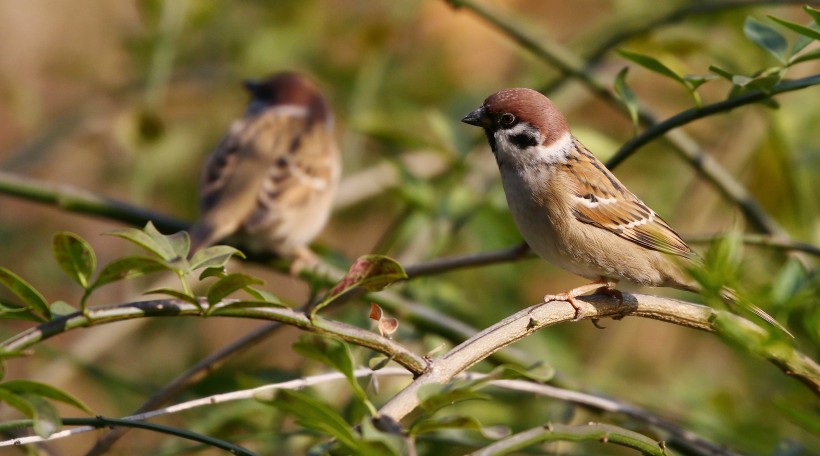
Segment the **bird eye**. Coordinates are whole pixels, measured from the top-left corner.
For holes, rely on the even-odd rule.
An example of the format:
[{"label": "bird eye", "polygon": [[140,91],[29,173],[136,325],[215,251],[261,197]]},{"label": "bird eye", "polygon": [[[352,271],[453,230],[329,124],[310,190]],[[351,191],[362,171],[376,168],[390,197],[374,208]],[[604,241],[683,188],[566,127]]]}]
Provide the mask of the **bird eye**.
[{"label": "bird eye", "polygon": [[516,119],[514,115],[510,113],[504,113],[500,118],[500,123],[503,125],[508,126],[512,125],[515,121]]}]

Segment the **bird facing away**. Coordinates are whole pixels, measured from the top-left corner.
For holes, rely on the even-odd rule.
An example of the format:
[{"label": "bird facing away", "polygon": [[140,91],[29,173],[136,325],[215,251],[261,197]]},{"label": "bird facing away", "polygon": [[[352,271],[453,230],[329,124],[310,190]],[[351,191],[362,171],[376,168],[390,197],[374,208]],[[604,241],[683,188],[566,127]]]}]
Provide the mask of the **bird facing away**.
[{"label": "bird facing away", "polygon": [[207,161],[202,175],[200,195],[200,217],[191,230],[191,253],[237,233],[251,250],[269,252],[288,258],[295,258],[293,273],[302,266],[314,264],[316,259],[307,246],[323,229],[328,220],[341,173],[341,158],[334,135],[334,120],[330,107],[317,86],[305,76],[290,71],[274,75],[261,81],[246,81],[245,86],[252,96],[244,117],[233,122],[229,131]]},{"label": "bird facing away", "polygon": [[[576,318],[582,317],[575,297],[596,290],[611,291],[618,281],[623,280],[647,286],[668,287],[697,292],[701,289],[683,270],[697,260],[695,254],[672,228],[657,214],[626,188],[570,131],[565,117],[547,97],[536,91],[524,88],[513,88],[500,91],[488,97],[481,106],[463,118],[463,122],[483,128],[498,165],[507,201],[515,222],[530,248],[542,258],[566,270],[595,281],[560,294],[544,296],[545,302],[554,300],[567,301],[576,309]],[[750,310],[785,331],[783,327],[761,309],[750,305]]]}]

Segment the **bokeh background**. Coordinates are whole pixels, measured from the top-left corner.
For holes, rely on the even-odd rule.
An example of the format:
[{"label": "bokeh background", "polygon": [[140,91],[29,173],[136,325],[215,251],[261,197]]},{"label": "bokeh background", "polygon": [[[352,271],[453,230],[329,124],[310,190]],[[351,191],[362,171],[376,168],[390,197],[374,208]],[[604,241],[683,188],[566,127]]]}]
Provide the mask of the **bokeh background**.
[{"label": "bokeh background", "polygon": [[[470,11],[455,9],[442,0],[108,1],[0,0],[0,170],[129,202],[188,222],[196,218],[196,192],[201,163],[248,101],[240,82],[282,70],[300,70],[322,84],[336,111],[346,176],[336,210],[315,248],[337,265],[375,250],[411,264],[444,256],[510,247],[522,241],[509,216],[494,162],[481,132],[458,121],[489,94],[505,87],[522,86],[545,90],[567,116],[576,136],[603,160],[634,134],[629,116],[524,49]],[[753,454],[818,454],[820,439],[793,417],[796,412],[818,415],[817,398],[769,364],[710,335],[658,322],[626,318],[600,330],[585,322],[549,328],[517,344],[553,367],[576,388],[636,403],[732,449]],[[706,12],[693,11],[652,27],[652,20],[681,7],[722,2],[488,0],[483,3],[541,42],[562,46],[580,59],[623,31],[635,31],[615,47],[650,54],[681,73],[706,74],[710,64],[747,74],[778,63],[743,35],[743,23],[749,15],[765,21],[768,14],[807,24],[808,18],[795,3],[737,2]],[[153,391],[204,356],[261,324],[250,321],[181,318],[112,325],[69,333],[38,347],[34,357],[8,362],[8,377],[43,380],[77,395],[102,415],[126,416]],[[794,239],[820,244],[820,90],[810,88],[778,96],[779,110],[755,104],[687,125],[684,130],[740,180]],[[66,229],[89,239],[102,263],[137,250],[122,240],[100,234],[123,224],[0,194],[0,263],[35,285],[50,300],[77,303],[82,293],[52,261],[49,246],[52,233]],[[481,329],[548,294],[585,282],[536,258],[415,280],[395,289],[423,304]],[[617,176],[687,238],[750,230],[741,213],[660,139],[649,144],[616,170]],[[743,284],[759,292],[763,307],[795,331],[799,347],[816,359],[820,337],[814,259],[804,256],[800,262],[778,250],[751,246],[743,250]],[[289,348],[300,332],[286,329],[209,376],[179,400],[285,379],[326,369],[302,359]],[[266,405],[243,403],[167,419],[174,424],[241,440],[264,454],[305,450],[305,437],[270,433],[287,420]],[[610,85],[623,66],[632,66],[627,81],[644,105],[663,119],[692,106],[692,99],[681,86],[635,65],[609,51],[592,73]],[[567,422],[593,418],[560,402],[514,396],[463,406],[483,422],[523,429],[548,421]],[[256,263],[232,266],[265,277],[268,290],[298,305],[308,296],[308,285]],[[179,454],[185,443],[134,431],[111,454]],[[137,299],[147,280],[101,288],[91,304],[110,304]],[[404,323],[396,337],[422,352],[446,340]],[[551,454],[626,453],[610,446],[554,444],[536,450]],[[368,303],[358,300],[331,314],[336,318],[365,326]],[[56,454],[82,454],[96,436],[89,435],[53,444]],[[705,104],[726,98],[731,85],[718,79],[700,88]],[[817,73],[820,66],[810,61],[788,70],[790,79]],[[10,336],[27,325],[12,322],[0,324],[0,335]],[[656,292],[692,300],[697,296],[665,291]],[[449,451],[459,455],[471,447],[453,445]],[[341,384],[329,392],[346,397]]]}]

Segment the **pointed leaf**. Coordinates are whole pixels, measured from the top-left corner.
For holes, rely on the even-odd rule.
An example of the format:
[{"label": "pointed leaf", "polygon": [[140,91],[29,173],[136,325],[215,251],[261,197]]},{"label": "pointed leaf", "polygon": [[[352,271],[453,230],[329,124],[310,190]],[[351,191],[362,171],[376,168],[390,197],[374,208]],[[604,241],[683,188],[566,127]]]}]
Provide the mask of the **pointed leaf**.
[{"label": "pointed leaf", "polygon": [[225,245],[216,245],[197,251],[193,256],[191,260],[191,269],[196,270],[202,268],[223,267],[233,255],[242,258],[246,258],[243,252],[233,247]]},{"label": "pointed leaf", "polygon": [[33,321],[39,323],[44,321],[43,318],[33,313],[31,309],[22,305],[1,300],[0,301],[0,319],[19,320]]},{"label": "pointed leaf", "polygon": [[492,426],[484,427],[477,418],[471,416],[459,415],[453,415],[440,418],[424,419],[414,423],[410,430],[411,435],[419,435],[445,429],[449,429],[472,430],[480,432],[485,438],[496,440],[510,435],[511,431],[507,426]]},{"label": "pointed leaf", "polygon": [[638,64],[652,71],[677,81],[685,84],[686,82],[680,75],[653,57],[646,55],[623,50],[619,50],[618,53],[625,58]]},{"label": "pointed leaf", "polygon": [[312,310],[311,316],[348,291],[356,287],[361,287],[369,291],[379,291],[396,281],[406,279],[407,275],[402,266],[394,259],[381,255],[365,255],[357,259],[351,266],[344,278],[329,292],[327,297]]},{"label": "pointed leaf", "polygon": [[352,354],[348,345],[342,341],[330,338],[318,337],[303,338],[293,346],[293,349],[304,356],[318,361],[330,366],[341,372],[345,376],[352,388],[354,393],[361,402],[368,407],[372,415],[376,415],[376,411],[368,399],[363,389],[354,374],[355,366]]},{"label": "pointed leaf", "polygon": [[730,72],[715,65],[710,65],[709,70],[719,76],[731,82],[736,74]]},{"label": "pointed leaf", "polygon": [[705,83],[715,79],[719,76],[715,75],[685,75],[684,78],[687,81],[691,83],[692,87],[696,89]]},{"label": "pointed leaf", "polygon": [[816,41],[820,39],[820,32],[816,29],[772,16],[769,16],[772,20],[789,29],[801,35]]},{"label": "pointed leaf", "polygon": [[256,299],[275,306],[282,307],[288,307],[288,305],[284,302],[277,296],[265,290],[259,289],[249,286],[245,288],[245,291]]},{"label": "pointed leaf", "polygon": [[144,231],[133,228],[122,228],[105,233],[105,234],[125,239],[142,247],[163,260],[170,261],[176,258],[176,254],[169,244],[163,245],[159,243],[151,236]]},{"label": "pointed leaf", "polygon": [[796,56],[790,60],[790,64],[795,65],[793,64],[801,63],[807,61],[813,60],[820,59],[820,48],[818,48]]},{"label": "pointed leaf", "polygon": [[220,279],[208,288],[207,297],[209,305],[213,306],[218,303],[227,296],[250,285],[260,285],[264,283],[261,279],[242,273],[232,273]]},{"label": "pointed leaf", "polygon": [[804,11],[811,16],[813,20],[816,25],[820,26],[820,10],[814,8],[806,4],[803,8]]},{"label": "pointed leaf", "polygon": [[187,258],[188,252],[190,248],[190,240],[187,232],[182,231],[170,235],[166,235],[158,231],[150,220],[144,228],[145,233],[149,235],[162,250],[163,258],[170,261],[179,258]]},{"label": "pointed leaf", "polygon": [[0,284],[4,285],[14,294],[23,301],[24,305],[43,321],[51,320],[51,315],[47,301],[40,293],[24,280],[6,268],[0,267]]},{"label": "pointed leaf", "polygon": [[782,63],[786,63],[787,41],[784,36],[772,27],[750,16],[746,18],[744,25],[744,33],[746,37],[767,51]]},{"label": "pointed leaf", "polygon": [[224,267],[210,267],[205,269],[200,273],[199,280],[201,281],[205,279],[214,277],[221,278],[227,275],[226,271]]},{"label": "pointed leaf", "polygon": [[50,305],[50,309],[52,313],[55,317],[59,317],[74,314],[80,310],[64,301],[59,300],[54,302]]},{"label": "pointed leaf", "polygon": [[62,422],[59,413],[54,405],[40,396],[26,394],[21,396],[25,398],[33,407],[34,413],[32,417],[33,423],[33,429],[38,436],[45,438],[61,430],[62,426]]},{"label": "pointed leaf", "polygon": [[619,98],[624,105],[626,107],[632,121],[634,131],[637,132],[639,124],[638,107],[638,103],[637,98],[634,92],[626,83],[626,78],[629,68],[630,67],[624,67],[618,74],[615,80],[614,89]]},{"label": "pointed leaf", "polygon": [[144,292],[145,295],[152,294],[162,294],[167,295],[172,297],[198,306],[200,305],[198,299],[181,291],[169,288],[157,288],[159,289],[154,289]]},{"label": "pointed leaf", "polygon": [[[451,385],[447,385],[430,384],[421,387],[418,393],[421,408],[430,416],[439,410],[459,402],[470,400],[487,400],[491,397],[473,389]],[[488,381],[482,379],[483,384]]]},{"label": "pointed leaf", "polygon": [[96,268],[96,258],[93,249],[86,241],[76,234],[68,232],[57,232],[52,239],[52,252],[60,268],[73,280],[79,284],[85,289],[89,287],[90,279]]},{"label": "pointed leaf", "polygon": [[107,284],[115,282],[120,280],[129,279],[169,269],[168,265],[156,259],[150,257],[136,256],[128,256],[122,258],[116,259],[105,266],[91,287],[91,289],[95,289]]},{"label": "pointed leaf", "polygon": [[298,424],[302,426],[336,438],[341,444],[358,454],[362,454],[362,445],[358,437],[354,432],[352,426],[345,421],[339,414],[326,404],[302,392],[286,390],[280,390],[274,403],[277,408],[289,412],[294,415]]},{"label": "pointed leaf", "polygon": [[73,406],[82,410],[89,414],[95,414],[92,410],[76,397],[59,389],[47,384],[39,382],[27,380],[11,380],[0,384],[0,387],[18,394],[24,394],[40,396],[61,402]]}]

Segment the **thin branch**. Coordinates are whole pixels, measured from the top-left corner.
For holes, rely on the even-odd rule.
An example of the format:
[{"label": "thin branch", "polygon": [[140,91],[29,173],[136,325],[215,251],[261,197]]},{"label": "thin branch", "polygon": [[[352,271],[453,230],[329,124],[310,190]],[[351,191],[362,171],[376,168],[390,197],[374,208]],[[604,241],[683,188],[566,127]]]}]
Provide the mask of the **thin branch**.
[{"label": "thin branch", "polygon": [[[164,425],[126,419],[118,419],[98,416],[94,418],[62,418],[62,424],[69,426],[83,426],[75,429],[57,432],[46,438],[37,436],[17,438],[0,442],[0,447],[9,446],[16,446],[53,440],[101,428],[114,427],[121,427],[138,428],[155,432],[172,435],[227,451],[232,454],[248,456],[256,456],[256,453],[226,441],[184,429]],[[12,424],[22,427],[33,427],[33,420],[21,420]]]},{"label": "thin branch", "polygon": [[[744,244],[764,247],[789,251],[797,251],[807,253],[816,256],[820,256],[820,247],[809,243],[772,236],[757,234],[743,234],[741,239]],[[706,244],[714,242],[716,238],[713,234],[712,236],[708,236],[686,237],[686,242],[692,244]]]},{"label": "thin branch", "polygon": [[191,224],[128,203],[105,197],[67,185],[57,185],[32,178],[24,177],[0,170],[0,193],[6,194],[59,207],[71,212],[102,217],[140,227],[149,221],[153,221],[156,227],[164,232],[173,232],[187,229]]},{"label": "thin branch", "polygon": [[[733,454],[668,421],[649,412],[629,404],[585,393],[555,387],[525,380],[494,380],[487,383],[493,387],[540,395],[578,404],[599,412],[617,413],[637,419],[664,430],[671,435],[671,443],[683,446],[701,454],[722,455],[733,455]],[[331,372],[239,391],[214,395],[185,402],[160,409],[140,412],[120,419],[130,421],[143,421],[159,417],[191,410],[199,407],[239,400],[255,399],[269,396],[282,389],[297,390],[333,381],[344,380],[345,376],[339,372]],[[18,438],[0,442],[0,447],[14,445],[36,443],[55,440],[95,430],[95,426],[86,426],[58,432],[46,438],[35,436]],[[372,376],[377,377],[407,376],[412,378],[412,373],[401,367],[388,367],[377,370],[362,368],[354,370],[354,377],[359,378]],[[456,377],[471,380],[485,378],[488,374],[474,373],[464,373]],[[19,427],[31,427],[30,423]],[[116,432],[123,428],[118,428],[111,432]]]},{"label": "thin branch", "polygon": [[583,425],[568,425],[547,423],[548,424],[534,428],[509,436],[470,454],[472,456],[490,456],[503,455],[546,441],[598,441],[605,444],[610,443],[635,449],[646,455],[667,456],[663,443],[656,441],[636,432],[617,426],[598,423],[590,423]]},{"label": "thin branch", "polygon": [[[680,447],[689,453],[704,454],[715,456],[738,456],[738,454],[726,448],[717,445],[701,437],[689,430],[682,428],[671,421],[628,403],[586,393],[524,380],[495,380],[489,383],[495,387],[545,396],[580,405],[596,411],[621,414],[664,430],[670,435],[667,439],[671,446]],[[462,376],[467,379],[482,378],[487,375],[469,372]]]},{"label": "thin branch", "polygon": [[435,275],[457,270],[490,265],[513,262],[528,257],[535,257],[525,242],[518,245],[504,249],[473,254],[455,256],[437,259],[409,266],[405,268],[409,280],[419,277]]},{"label": "thin branch", "polygon": [[[401,420],[419,405],[418,391],[427,384],[445,384],[459,374],[496,351],[531,334],[541,328],[561,322],[573,321],[575,310],[567,302],[550,302],[529,307],[495,324],[456,347],[446,354],[431,361],[424,373],[380,409],[380,414],[395,421]],[[719,322],[723,319],[732,321],[734,326],[743,328],[747,332],[761,338],[767,338],[767,332],[742,317],[703,306],[660,297],[623,293],[623,301],[614,296],[600,295],[578,298],[584,318],[620,317],[630,315],[660,320],[687,327],[710,331],[717,331]],[[811,391],[820,397],[820,367],[812,360],[794,349],[769,351],[763,348],[758,353],[780,368],[785,373],[804,383]]]},{"label": "thin branch", "polygon": [[[253,388],[214,395],[189,401],[164,408],[136,414],[119,419],[117,422],[126,424],[130,427],[138,427],[132,423],[140,423],[150,419],[191,410],[200,407],[240,400],[267,398],[272,397],[278,389],[297,390],[333,381],[343,380],[347,378],[341,372],[331,372]],[[0,447],[45,442],[64,438],[95,430],[102,426],[91,425],[58,432],[45,438],[37,436],[21,437],[0,442]],[[354,376],[358,378],[370,376],[386,377],[391,376],[409,376],[413,374],[404,368],[392,367],[374,371],[368,368],[359,368],[354,371]],[[30,423],[23,427],[31,427]]]},{"label": "thin branch", "polygon": [[[135,411],[133,415],[138,415],[154,409],[166,403],[192,385],[204,378],[210,373],[222,366],[229,358],[272,336],[278,330],[284,326],[279,322],[271,322],[245,335],[202,359],[172,380],[152,395]],[[120,438],[127,432],[127,428],[121,427],[112,430],[98,440],[92,448],[87,452],[85,456],[94,456],[103,454]],[[132,416],[127,419],[138,419]]]},{"label": "thin branch", "polygon": [[[310,332],[335,336],[348,342],[375,350],[386,355],[412,372],[419,374],[426,369],[427,362],[421,357],[415,354],[396,342],[369,331],[354,326],[317,316],[312,320],[305,314],[289,308],[273,307],[256,307],[232,306],[239,300],[224,300],[209,311],[208,316],[217,316],[259,319],[277,321]],[[23,350],[39,342],[72,329],[137,318],[169,316],[203,316],[203,311],[195,305],[175,299],[156,300],[126,303],[114,306],[102,306],[89,309],[86,316],[80,312],[58,318],[18,334],[0,344],[3,349],[14,352]],[[207,302],[203,300],[200,305],[207,310]]]},{"label": "thin branch", "polygon": [[[520,31],[517,24],[510,20],[502,18],[488,8],[469,0],[444,0],[454,7],[468,9],[540,59],[554,66],[563,73],[581,82],[592,92],[601,98],[620,112],[627,114],[627,110],[606,83],[585,71],[585,62],[572,52],[553,42],[542,42]],[[667,134],[667,138],[681,156],[711,183],[718,188],[721,193],[743,209],[743,213],[755,228],[768,234],[786,235],[785,230],[774,220],[739,182],[715,160],[700,148],[696,142],[683,131],[675,131]],[[639,107],[638,118],[643,125],[652,126],[658,122],[656,115],[644,107]],[[734,195],[744,194],[743,198],[735,199]]]},{"label": "thin branch", "polygon": [[770,99],[776,95],[813,86],[820,84],[820,75],[814,75],[800,79],[785,81],[776,85],[768,92],[752,91],[718,102],[698,108],[694,107],[681,112],[660,122],[655,123],[639,135],[626,142],[606,164],[610,168],[616,167],[641,147],[672,130],[681,126],[691,123],[696,120],[712,115],[727,112],[738,107]]}]

